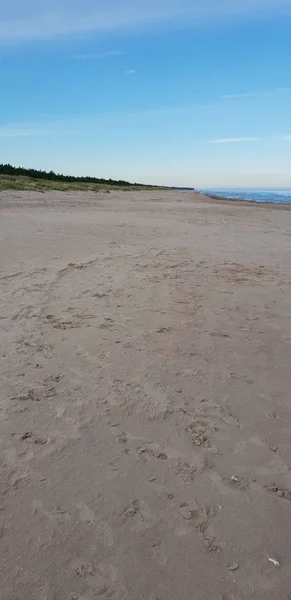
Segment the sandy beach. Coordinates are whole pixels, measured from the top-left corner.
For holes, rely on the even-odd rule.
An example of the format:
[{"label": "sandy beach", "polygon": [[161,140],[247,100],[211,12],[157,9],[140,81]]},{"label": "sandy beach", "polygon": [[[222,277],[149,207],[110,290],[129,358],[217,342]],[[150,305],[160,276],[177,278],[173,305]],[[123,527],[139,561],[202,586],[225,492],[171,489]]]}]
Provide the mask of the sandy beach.
[{"label": "sandy beach", "polygon": [[1,389],[0,433],[1,465],[0,494],[0,599],[5,600],[291,600],[291,395],[291,209],[279,207],[213,199],[191,192],[158,190],[150,192],[73,193],[1,192],[0,197],[1,264],[0,349]]}]

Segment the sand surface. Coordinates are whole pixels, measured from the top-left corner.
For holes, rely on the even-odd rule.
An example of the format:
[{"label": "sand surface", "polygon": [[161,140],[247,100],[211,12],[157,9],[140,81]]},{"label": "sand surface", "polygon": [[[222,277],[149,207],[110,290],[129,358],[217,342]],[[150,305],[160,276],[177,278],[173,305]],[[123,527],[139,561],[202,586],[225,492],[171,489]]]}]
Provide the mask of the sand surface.
[{"label": "sand surface", "polygon": [[0,195],[1,266],[0,347],[1,388],[0,437],[1,468],[0,495],[0,600],[291,600],[291,295],[291,211],[234,202],[215,201],[189,192],[156,192],[103,194],[29,193],[5,192]]}]

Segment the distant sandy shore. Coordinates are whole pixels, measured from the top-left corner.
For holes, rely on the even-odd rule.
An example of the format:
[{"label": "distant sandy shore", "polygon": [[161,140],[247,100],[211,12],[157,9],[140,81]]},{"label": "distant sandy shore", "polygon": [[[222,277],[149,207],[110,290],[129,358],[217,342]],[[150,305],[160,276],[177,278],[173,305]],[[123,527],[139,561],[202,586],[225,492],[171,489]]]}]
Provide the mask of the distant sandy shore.
[{"label": "distant sandy shore", "polygon": [[0,427],[1,472],[0,485],[0,598],[6,600],[291,600],[291,405],[290,400],[291,378],[291,216],[290,207],[211,198],[197,192],[151,192],[71,193],[1,192],[0,197],[0,331],[1,410]]}]

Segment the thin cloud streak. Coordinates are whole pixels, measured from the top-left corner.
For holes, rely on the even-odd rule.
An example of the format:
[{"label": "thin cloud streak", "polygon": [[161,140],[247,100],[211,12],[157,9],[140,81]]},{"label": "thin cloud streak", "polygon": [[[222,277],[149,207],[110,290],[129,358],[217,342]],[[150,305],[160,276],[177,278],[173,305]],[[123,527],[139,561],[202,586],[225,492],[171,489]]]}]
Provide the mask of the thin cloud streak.
[{"label": "thin cloud streak", "polygon": [[207,144],[233,144],[238,143],[257,142],[262,140],[272,142],[278,142],[291,141],[291,134],[287,134],[282,136],[265,136],[261,138],[259,137],[249,137],[227,138],[221,138],[210,140],[208,140]]},{"label": "thin cloud streak", "polygon": [[238,138],[221,138],[208,141],[209,144],[225,144],[242,143],[259,141],[261,139],[257,137],[240,137]]},{"label": "thin cloud streak", "polygon": [[53,132],[49,129],[44,129],[46,128],[41,129],[25,127],[18,127],[20,128],[14,127],[0,128],[0,138],[9,138],[30,137],[48,135]]},{"label": "thin cloud streak", "polygon": [[117,57],[124,56],[126,52],[120,51],[107,51],[107,52],[80,54],[76,55],[75,58],[79,60],[97,60],[101,59]]},{"label": "thin cloud streak", "polygon": [[203,108],[205,105],[193,105],[189,106],[168,106],[157,108],[140,109],[118,112],[111,111],[88,115],[84,116],[78,115],[71,117],[62,117],[45,121],[40,121],[21,123],[11,123],[3,124],[0,128],[0,137],[18,137],[66,133],[79,131],[84,131],[88,129],[92,130],[92,127],[116,123],[123,123],[129,120],[135,119],[138,121],[141,119],[159,115],[186,114],[198,108]]},{"label": "thin cloud streak", "polygon": [[198,23],[205,20],[237,18],[247,15],[270,14],[281,9],[289,13],[291,8],[291,0],[225,0],[216,1],[206,0],[202,3],[198,0],[146,0],[127,0],[126,5],[118,0],[61,0],[50,0],[49,5],[47,0],[11,0],[9,2],[1,1],[0,43],[8,43],[48,39],[60,36],[98,31],[111,31],[149,25],[161,22],[175,24],[179,22],[188,22]]},{"label": "thin cloud streak", "polygon": [[286,87],[288,88],[277,88],[269,90],[257,91],[249,92],[234,94],[227,94],[220,97],[222,99],[229,99],[244,98],[270,95],[274,95],[278,93],[291,92],[291,87]]},{"label": "thin cloud streak", "polygon": [[265,95],[270,95],[275,92],[269,91],[264,91],[262,92],[251,92],[236,94],[230,94],[221,96],[221,99],[229,99],[244,98],[260,96]]},{"label": "thin cloud streak", "polygon": [[[113,122],[117,124],[123,124],[130,120],[137,119],[138,124],[141,119],[159,115],[184,114],[190,114],[202,105],[193,105],[187,107],[183,106],[179,107],[166,107],[158,109],[133,110],[122,112],[105,112],[94,115],[82,116],[77,116],[70,118],[61,117],[58,119],[21,123],[8,123],[5,125],[2,121],[2,126],[0,126],[0,138],[6,138],[29,137],[53,135],[66,135],[89,130],[92,131],[94,127],[98,128],[101,126],[112,125]],[[262,141],[267,142],[291,142],[291,134],[287,134],[267,135],[261,137],[255,136],[226,137],[208,140],[203,139],[197,140],[197,144],[212,144],[210,145],[250,143]],[[134,74],[134,69],[128,72]]]}]

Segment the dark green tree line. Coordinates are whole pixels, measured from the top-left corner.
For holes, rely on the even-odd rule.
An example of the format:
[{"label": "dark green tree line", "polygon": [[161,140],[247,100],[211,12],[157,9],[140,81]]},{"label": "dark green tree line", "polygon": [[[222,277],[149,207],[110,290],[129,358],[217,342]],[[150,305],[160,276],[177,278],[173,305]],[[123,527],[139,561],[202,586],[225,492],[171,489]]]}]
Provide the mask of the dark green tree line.
[{"label": "dark green tree line", "polygon": [[61,174],[57,174],[53,171],[48,172],[41,170],[32,169],[28,169],[21,167],[14,167],[9,164],[0,164],[0,174],[14,176],[24,176],[39,179],[52,180],[52,181],[73,183],[74,182],[78,183],[81,182],[87,183],[115,185],[121,186],[125,186],[136,185],[122,180],[116,180],[92,177],[82,177],[70,176]]}]

